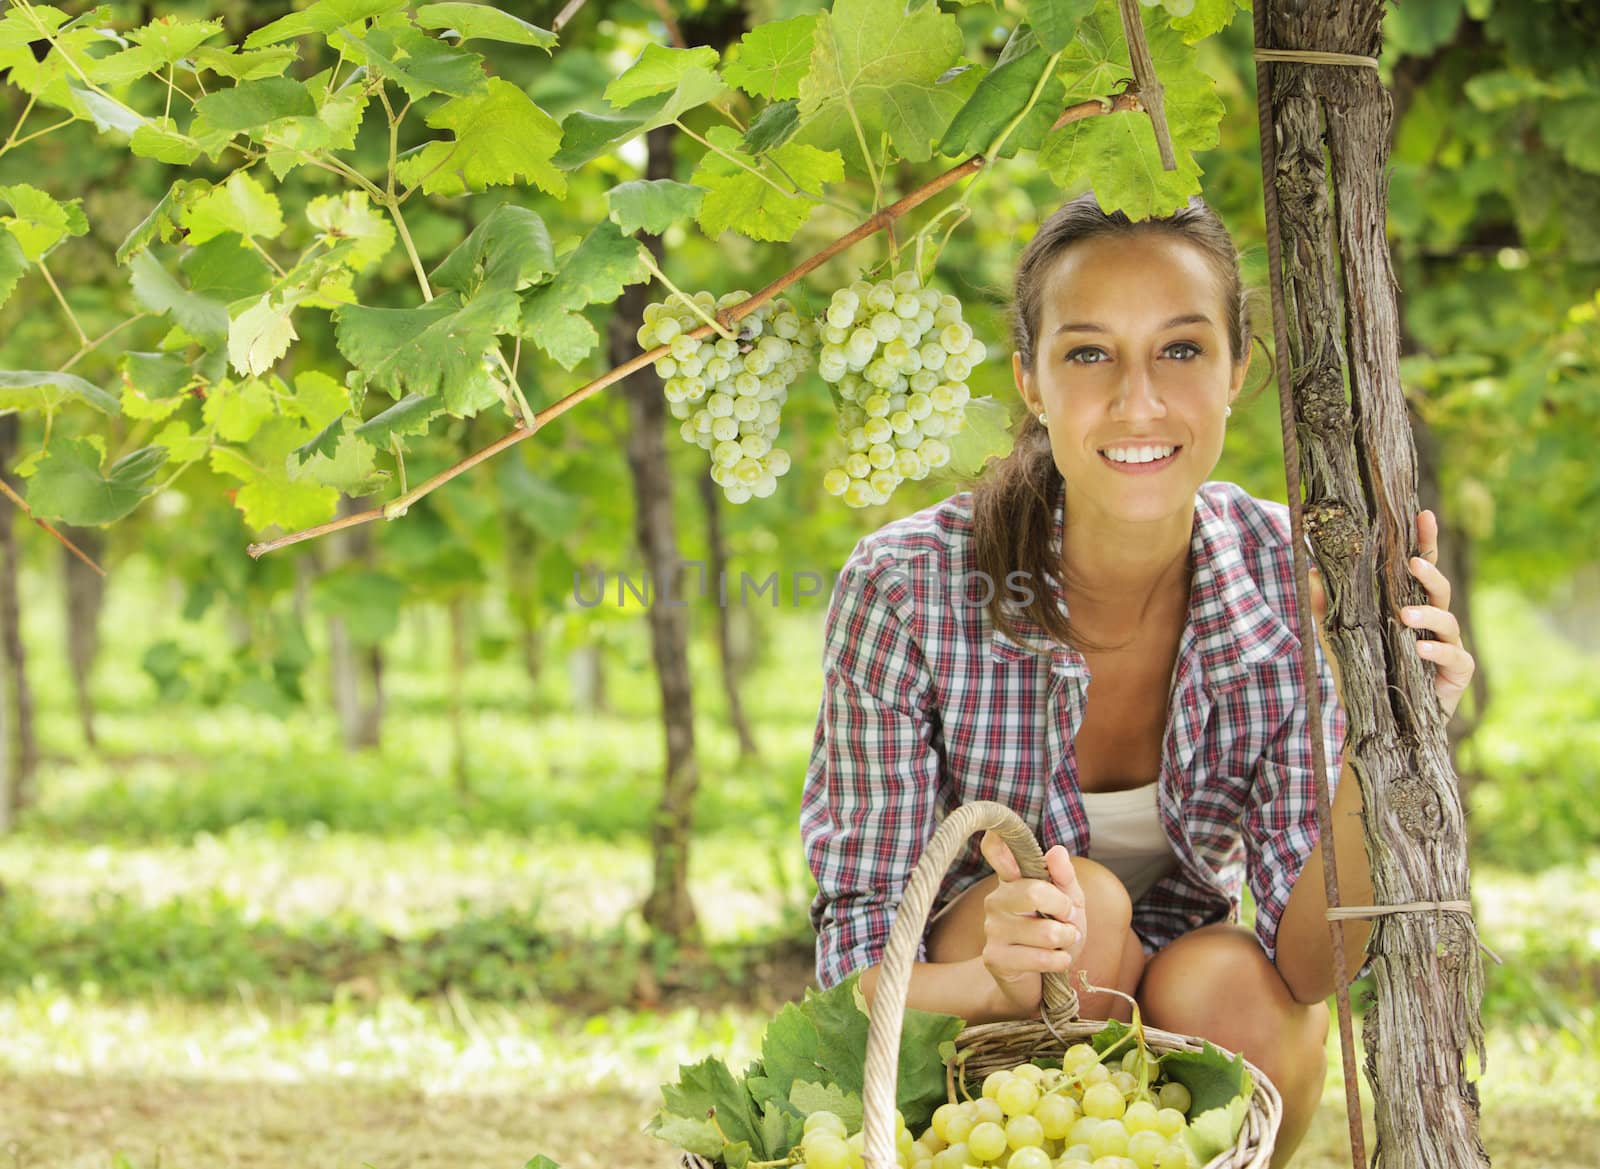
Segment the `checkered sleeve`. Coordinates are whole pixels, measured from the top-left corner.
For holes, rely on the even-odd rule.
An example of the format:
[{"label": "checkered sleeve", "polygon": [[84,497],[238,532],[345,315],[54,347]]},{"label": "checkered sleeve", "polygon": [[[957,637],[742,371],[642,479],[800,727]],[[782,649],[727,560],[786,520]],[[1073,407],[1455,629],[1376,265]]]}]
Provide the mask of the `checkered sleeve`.
[{"label": "checkered sleeve", "polygon": [[[913,604],[907,575],[889,558],[876,556],[859,543],[836,584],[825,623],[822,700],[802,797],[801,838],[818,889],[809,914],[817,935],[817,979],[824,988],[881,959],[895,909],[915,860],[933,832],[940,759],[934,744],[938,716],[930,705],[931,682],[923,654],[907,620]],[[917,961],[925,960],[925,946],[919,946]]]},{"label": "checkered sleeve", "polygon": [[[1278,927],[1290,894],[1320,834],[1316,818],[1316,781],[1313,767],[1308,708],[1297,647],[1284,696],[1292,695],[1287,715],[1256,767],[1243,825],[1246,854],[1246,879],[1256,906],[1255,927],[1257,938],[1270,960],[1275,958]],[[1323,741],[1331,796],[1338,783],[1346,720],[1339,705],[1331,667],[1319,645],[1316,654],[1319,669]]]}]

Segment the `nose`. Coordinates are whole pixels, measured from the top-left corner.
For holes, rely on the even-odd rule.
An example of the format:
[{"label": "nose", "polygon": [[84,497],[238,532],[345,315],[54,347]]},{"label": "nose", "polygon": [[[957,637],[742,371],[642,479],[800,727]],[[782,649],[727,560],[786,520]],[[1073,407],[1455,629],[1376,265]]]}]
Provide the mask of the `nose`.
[{"label": "nose", "polygon": [[1158,391],[1152,370],[1143,362],[1131,362],[1124,365],[1125,374],[1118,383],[1116,396],[1111,405],[1112,416],[1120,421],[1137,421],[1164,417],[1166,412],[1164,401]]}]

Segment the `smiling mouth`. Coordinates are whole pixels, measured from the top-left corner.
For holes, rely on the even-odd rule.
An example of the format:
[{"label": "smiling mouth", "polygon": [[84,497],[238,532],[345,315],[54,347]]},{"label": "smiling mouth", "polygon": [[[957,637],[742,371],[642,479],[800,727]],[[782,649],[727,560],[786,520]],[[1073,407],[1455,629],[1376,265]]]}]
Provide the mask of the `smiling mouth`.
[{"label": "smiling mouth", "polygon": [[1131,469],[1160,466],[1170,463],[1182,446],[1163,444],[1142,444],[1104,448],[1099,451],[1102,458],[1111,463]]}]

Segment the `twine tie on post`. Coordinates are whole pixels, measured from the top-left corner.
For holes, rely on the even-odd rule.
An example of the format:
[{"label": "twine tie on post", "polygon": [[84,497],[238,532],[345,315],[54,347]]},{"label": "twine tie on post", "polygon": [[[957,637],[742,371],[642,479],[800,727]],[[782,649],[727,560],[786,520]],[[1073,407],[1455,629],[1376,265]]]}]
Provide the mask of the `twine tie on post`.
[{"label": "twine tie on post", "polygon": [[1255,48],[1254,58],[1259,61],[1275,61],[1297,63],[1340,65],[1378,69],[1378,59],[1374,57],[1316,50],[1298,50],[1263,48]]}]

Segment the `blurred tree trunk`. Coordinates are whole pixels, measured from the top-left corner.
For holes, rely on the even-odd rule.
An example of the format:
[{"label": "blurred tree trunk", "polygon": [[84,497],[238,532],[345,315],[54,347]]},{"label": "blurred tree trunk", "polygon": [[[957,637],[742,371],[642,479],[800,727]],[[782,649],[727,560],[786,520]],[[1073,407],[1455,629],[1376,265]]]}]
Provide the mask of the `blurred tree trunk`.
[{"label": "blurred tree trunk", "polygon": [[[656,589],[648,614],[666,744],[666,767],[662,795],[652,828],[653,870],[651,891],[643,908],[644,920],[654,931],[677,940],[690,940],[699,931],[687,881],[693,805],[700,779],[695,751],[691,680],[688,665],[688,610],[680,583],[682,572],[674,518],[671,468],[664,440],[667,416],[659,378],[647,366],[623,383],[629,422],[627,455],[635,496],[635,531],[648,577]],[[639,353],[635,338],[649,294],[648,285],[634,284],[626,289],[608,323],[609,359],[618,365]],[[647,179],[671,178],[673,130],[665,127],[648,132]],[[640,236],[659,262],[664,251],[658,237]],[[676,603],[663,603],[662,594],[667,588]]]},{"label": "blurred tree trunk", "polygon": [[[62,556],[65,596],[67,657],[73,680],[81,731],[90,750],[98,748],[94,719],[95,715],[92,683],[93,669],[100,645],[100,618],[104,601],[104,578],[64,546]],[[62,527],[63,534],[88,556],[103,567],[106,539],[102,529],[91,527]]]},{"label": "blurred tree trunk", "polygon": [[[535,557],[537,536],[528,526],[513,517],[506,523],[505,533],[509,599],[513,617],[517,624],[520,656],[529,681],[531,695],[537,697],[543,664],[543,646],[537,618],[540,608],[534,584],[537,572]],[[537,718],[542,712],[540,705],[535,701],[529,708]]]},{"label": "blurred tree trunk", "polygon": [[470,796],[467,743],[464,722],[464,684],[467,659],[467,619],[465,594],[457,593],[448,603],[451,654],[449,694],[449,717],[452,741],[452,775],[457,793],[463,797]]},{"label": "blurred tree trunk", "polygon": [[[384,698],[382,678],[383,654],[381,646],[359,647],[352,643],[344,619],[336,615],[328,618],[330,658],[330,687],[346,751],[380,747]],[[370,527],[362,525],[332,534],[326,542],[329,562],[325,571],[332,571],[349,562],[369,563],[371,559]],[[360,510],[362,502],[341,494],[337,513],[342,516]]]},{"label": "blurred tree trunk", "polygon": [[708,553],[707,578],[712,583],[709,590],[715,613],[715,624],[722,680],[730,723],[738,736],[740,761],[757,758],[759,750],[744,712],[740,688],[739,659],[734,650],[729,606],[719,595],[715,582],[725,580],[728,560],[726,545],[722,531],[720,505],[720,490],[708,471],[698,477],[699,494],[706,516]]},{"label": "blurred tree trunk", "polygon": [[[18,814],[36,802],[35,788],[38,753],[33,714],[33,698],[27,675],[26,653],[21,630],[19,576],[19,550],[14,521],[18,510],[8,501],[0,504],[0,654],[3,658],[5,701],[7,781],[4,794],[7,824],[14,824]],[[0,417],[0,473],[15,460],[20,435],[20,417],[14,413]],[[21,485],[6,472],[6,481],[15,490]]]}]

